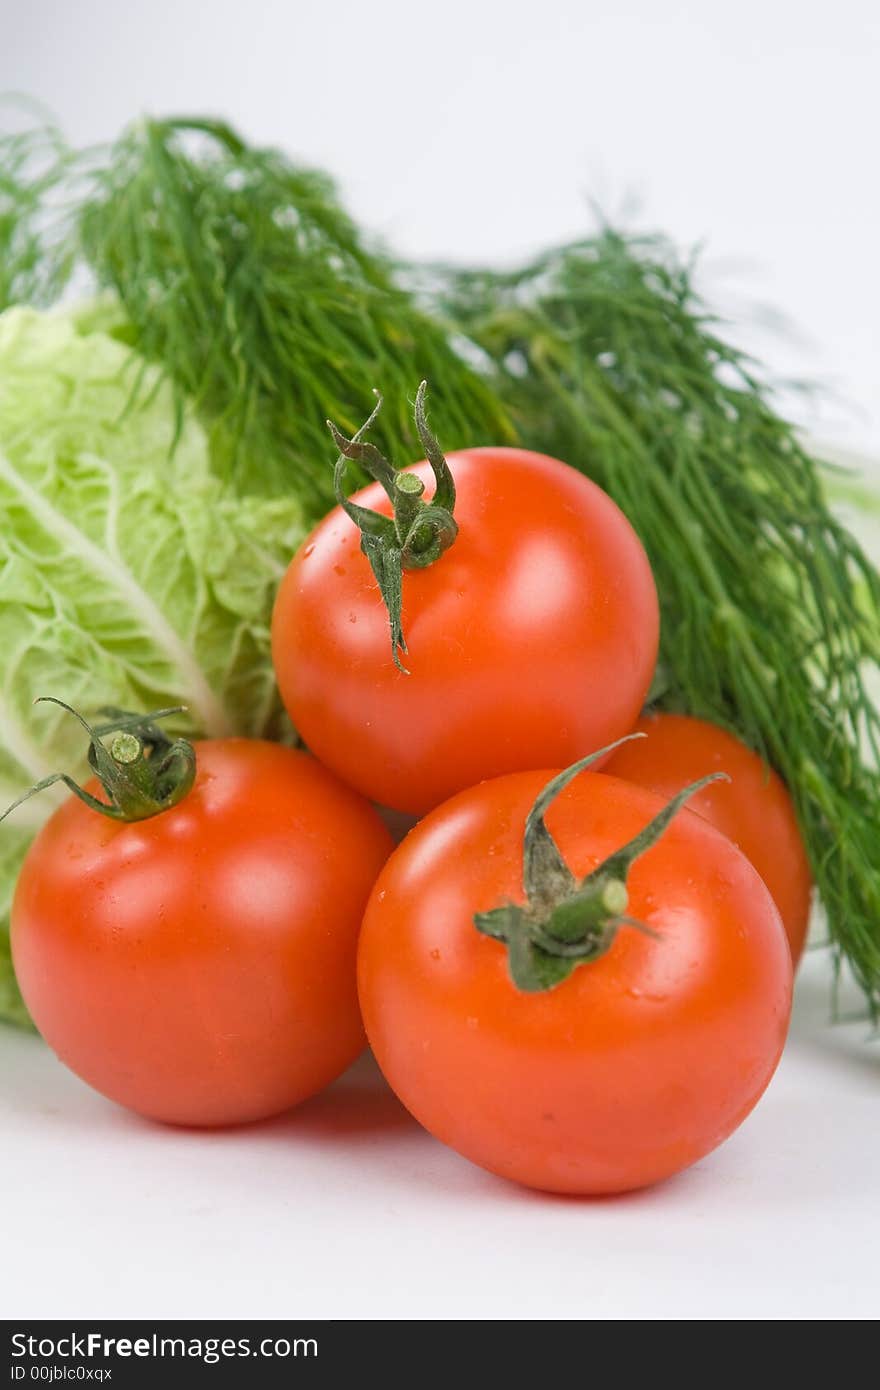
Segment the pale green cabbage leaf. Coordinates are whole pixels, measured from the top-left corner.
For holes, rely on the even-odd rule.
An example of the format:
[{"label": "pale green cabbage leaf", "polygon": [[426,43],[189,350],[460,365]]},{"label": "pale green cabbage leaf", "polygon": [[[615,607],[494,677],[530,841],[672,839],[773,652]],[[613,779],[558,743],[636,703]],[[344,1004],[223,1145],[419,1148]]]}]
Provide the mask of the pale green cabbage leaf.
[{"label": "pale green cabbage leaf", "polygon": [[[181,413],[170,386],[123,343],[96,328],[88,316],[13,308],[0,317],[0,808],[53,770],[86,774],[82,730],[56,707],[32,704],[35,696],[54,694],[87,714],[106,704],[141,710],[183,703],[189,712],[170,727],[206,736],[279,734],[284,728],[269,658],[269,623],[274,589],[305,529],[298,501],[232,496],[213,475],[207,437],[192,413]],[[27,1021],[11,968],[8,933],[9,910],[18,869],[34,833],[61,799],[50,791],[24,804],[0,825],[0,1018]]]}]

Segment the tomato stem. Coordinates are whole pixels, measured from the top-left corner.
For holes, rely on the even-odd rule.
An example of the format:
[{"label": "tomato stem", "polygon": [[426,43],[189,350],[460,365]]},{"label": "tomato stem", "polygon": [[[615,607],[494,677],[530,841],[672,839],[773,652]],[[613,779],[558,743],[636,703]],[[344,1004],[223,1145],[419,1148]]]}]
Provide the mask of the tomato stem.
[{"label": "tomato stem", "polygon": [[645,734],[633,733],[571,765],[545,785],[526,818],[524,837],[524,874],[525,906],[508,903],[474,917],[477,930],[507,945],[510,971],[515,986],[526,992],[540,992],[561,983],[578,966],[597,958],[610,948],[620,926],[630,926],[652,936],[656,934],[643,923],[626,915],[628,903],[627,877],[634,862],[659,840],[680,808],[698,791],[714,781],[730,779],[721,771],[700,779],[679,792],[640,832],[578,883],[545,823],[545,813],[557,796],[578,774],[622,744]]},{"label": "tomato stem", "polygon": [[[31,787],[0,815],[0,821],[31,796],[60,781],[89,808],[109,818],[125,822],[134,822],[152,817],[177,804],[192,788],[196,770],[195,750],[185,738],[170,739],[155,721],[185,711],[183,706],[162,709],[146,715],[135,714],[114,708],[103,709],[108,721],[93,729],[78,711],[56,697],[44,696],[36,699],[33,703],[48,702],[58,705],[81,723],[89,739],[88,761],[108,799],[102,801],[80,786],[66,773],[52,774]],[[113,734],[108,748],[101,740]]]},{"label": "tomato stem", "polygon": [[[381,409],[382,397],[376,390],[377,403],[366,422],[351,439],[345,438],[331,421],[326,422],[339,452],[334,471],[334,489],[338,504],[360,530],[362,550],[370,564],[388,613],[393,661],[402,672],[408,673],[399,656],[407,651],[401,620],[403,571],[431,566],[453,543],[459,530],[453,515],[456,497],[454,478],[437,441],[427,423],[425,411],[426,381],[421,381],[415,398],[415,425],[435,478],[434,497],[424,500],[424,484],[415,474],[398,471],[375,446],[362,439]],[[346,461],[358,462],[384,489],[392,505],[394,515],[390,518],[353,502],[344,493]]]}]

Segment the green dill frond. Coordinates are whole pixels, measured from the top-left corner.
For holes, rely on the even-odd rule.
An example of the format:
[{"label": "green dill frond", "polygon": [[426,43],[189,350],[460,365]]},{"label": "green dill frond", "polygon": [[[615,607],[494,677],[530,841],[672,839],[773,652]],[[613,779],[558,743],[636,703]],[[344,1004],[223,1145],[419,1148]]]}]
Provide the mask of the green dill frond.
[{"label": "green dill frond", "polygon": [[139,351],[162,366],[210,424],[216,465],[238,488],[258,492],[296,490],[317,517],[333,504],[332,449],[325,423],[328,417],[349,435],[359,427],[379,387],[388,403],[372,435],[379,448],[402,461],[420,455],[410,404],[417,381],[428,378],[435,402],[442,402],[444,447],[513,439],[509,420],[490,389],[454,350],[444,329],[426,316],[396,280],[390,261],[366,246],[325,174],[296,166],[277,150],[250,147],[220,121],[185,119],[141,122],[121,138],[98,175],[81,219],[82,251],[99,285],[118,294]]},{"label": "green dill frond", "polygon": [[63,288],[71,271],[74,254],[68,235],[64,194],[74,161],[59,131],[49,123],[18,131],[0,133],[0,312],[14,303],[27,303],[41,307],[53,304]]}]

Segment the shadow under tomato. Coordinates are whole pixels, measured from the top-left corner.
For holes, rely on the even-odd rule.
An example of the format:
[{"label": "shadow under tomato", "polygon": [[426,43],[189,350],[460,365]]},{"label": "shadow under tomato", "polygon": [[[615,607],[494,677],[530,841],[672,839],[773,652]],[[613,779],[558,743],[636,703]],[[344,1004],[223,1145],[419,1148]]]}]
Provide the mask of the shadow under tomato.
[{"label": "shadow under tomato", "polygon": [[252,1128],[270,1133],[275,1132],[319,1138],[325,1141],[341,1141],[347,1144],[362,1138],[386,1137],[399,1132],[416,1133],[420,1128],[388,1086],[371,1054],[365,1054],[336,1082],[286,1115]]},{"label": "shadow under tomato", "polygon": [[529,1187],[476,1168],[480,1181],[480,1197],[484,1200],[504,1201],[525,1207],[552,1206],[571,1209],[580,1208],[586,1211],[607,1208],[647,1207],[656,1202],[668,1203],[671,1194],[675,1189],[680,1191],[700,1180],[697,1166],[647,1186],[620,1192],[585,1194],[555,1192]]},{"label": "shadow under tomato", "polygon": [[267,1119],[239,1125],[204,1127],[181,1125],[168,1126],[133,1115],[129,1116],[131,1122],[152,1128],[168,1128],[185,1135],[228,1142],[238,1135],[250,1142],[264,1138],[271,1140],[282,1139],[290,1143],[304,1138],[350,1145],[361,1139],[385,1138],[398,1132],[417,1133],[420,1128],[389,1088],[371,1054],[365,1053],[339,1078],[326,1089],[285,1113]]}]

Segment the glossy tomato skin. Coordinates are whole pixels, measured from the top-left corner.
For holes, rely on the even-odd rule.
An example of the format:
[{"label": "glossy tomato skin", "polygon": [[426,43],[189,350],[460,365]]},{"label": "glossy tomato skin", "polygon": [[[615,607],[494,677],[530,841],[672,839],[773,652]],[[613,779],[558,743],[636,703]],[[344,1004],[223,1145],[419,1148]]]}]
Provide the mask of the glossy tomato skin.
[{"label": "glossy tomato skin", "polygon": [[40,1031],[61,1060],[104,1095],[146,1116],[177,1124],[217,1126],[257,1120],[283,1111],[325,1086],[357,1056],[365,1043],[357,1004],[355,962],[357,933],[370,888],[391,847],[390,837],[371,808],[303,752],[257,741],[234,739],[197,743],[197,784],[177,806],[149,820],[124,825],[103,818],[72,797],[55,812],[26,855],[12,910],[12,949],[22,994]]},{"label": "glossy tomato skin", "polygon": [[[450,800],[416,827],[389,860],[372,893],[358,947],[359,994],[369,1042],[390,1085],[417,1119],[435,1136],[489,1171],[535,1188],[570,1194],[616,1193],[657,1182],[693,1163],[721,1143],[749,1113],[773,1075],[785,1039],[791,1000],[791,957],[771,895],[745,857],[710,824],[685,810],[631,871],[629,912],[659,935],[621,928],[607,954],[577,968],[567,980],[545,993],[521,994],[510,980],[505,946],[475,931],[472,914],[508,901],[522,902],[522,835],[526,813],[552,772],[517,774],[483,784]],[[553,803],[546,821],[574,873],[582,876],[644,826],[663,804],[654,794],[602,774],[578,777]]]},{"label": "glossy tomato skin", "polygon": [[808,928],[812,886],[810,867],[791,798],[781,778],[739,740],[713,724],[687,716],[656,714],[642,717],[634,727],[648,736],[620,747],[604,767],[608,773],[648,788],[667,800],[691,782],[717,770],[727,772],[731,781],[714,783],[696,794],[687,805],[734,841],[759,872],[774,898],[786,931],[795,965],[801,956]]},{"label": "glossy tomato skin", "polygon": [[[453,793],[488,777],[530,767],[569,763],[628,732],[643,703],[655,666],[659,621],[655,586],[643,548],[625,517],[607,495],[575,470],[542,455],[502,448],[478,449],[448,456],[457,486],[458,539],[430,568],[404,573],[402,626],[408,645],[407,676],[396,669],[391,658],[388,619],[353,522],[338,508],[318,526],[294,559],[279,590],[273,621],[273,657],[282,697],[295,724],[313,753],[366,796],[401,811],[420,815]],[[357,503],[389,513],[387,498],[377,485],[357,494]],[[421,463],[413,469],[432,490],[430,469]]]}]

